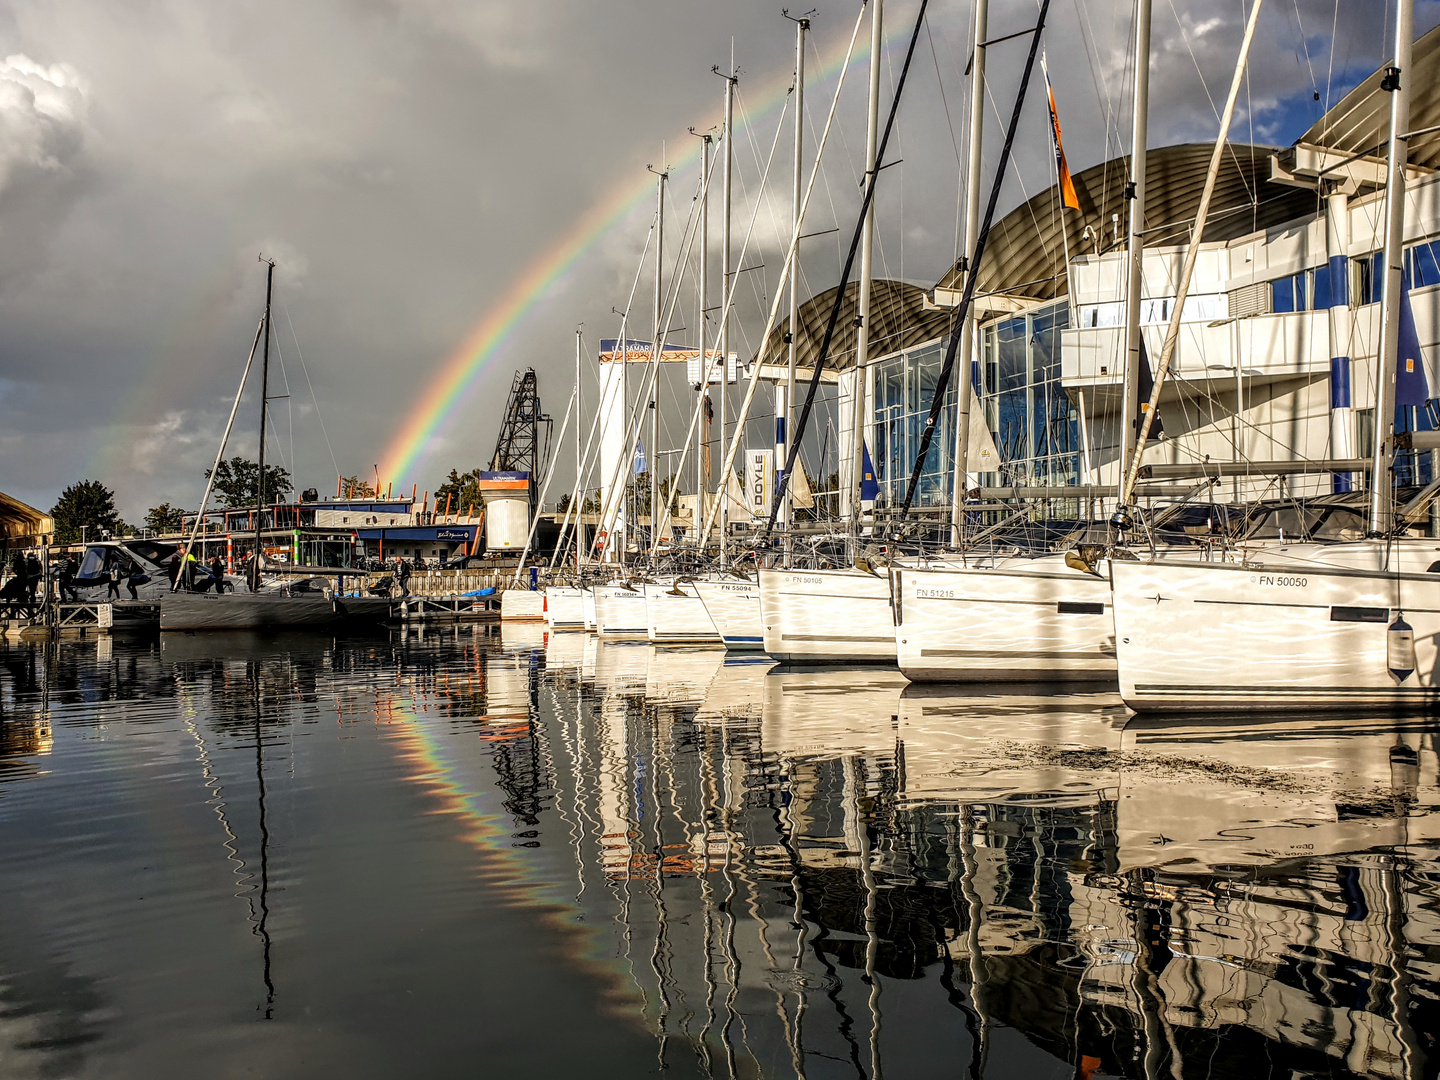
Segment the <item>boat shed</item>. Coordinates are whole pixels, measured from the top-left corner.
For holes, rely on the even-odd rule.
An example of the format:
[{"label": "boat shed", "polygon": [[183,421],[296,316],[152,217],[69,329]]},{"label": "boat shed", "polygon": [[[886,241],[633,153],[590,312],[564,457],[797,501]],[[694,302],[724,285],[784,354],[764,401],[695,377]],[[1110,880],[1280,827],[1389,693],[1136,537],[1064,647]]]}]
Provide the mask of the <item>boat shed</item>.
[{"label": "boat shed", "polygon": [[20,548],[36,546],[48,542],[54,535],[54,523],[51,516],[8,495],[0,492],[0,538],[5,548]]}]

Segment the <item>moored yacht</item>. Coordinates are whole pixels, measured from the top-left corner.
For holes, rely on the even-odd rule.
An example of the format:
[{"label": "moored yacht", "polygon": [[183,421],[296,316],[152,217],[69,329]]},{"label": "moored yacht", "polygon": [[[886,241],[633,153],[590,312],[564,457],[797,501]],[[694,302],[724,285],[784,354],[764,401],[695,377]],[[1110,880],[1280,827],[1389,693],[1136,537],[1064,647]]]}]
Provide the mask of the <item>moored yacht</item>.
[{"label": "moored yacht", "polygon": [[888,577],[853,568],[817,570],[774,569],[758,571],[764,650],[775,659],[791,663],[895,663],[895,639]]},{"label": "moored yacht", "polygon": [[1110,567],[1120,690],[1124,702],[1135,710],[1311,709],[1352,707],[1412,708],[1440,702],[1436,665],[1440,626],[1440,541],[1377,539],[1332,545],[1297,545],[1264,550],[1239,563],[1113,562]]},{"label": "moored yacht", "polygon": [[1114,632],[1108,580],[1069,566],[1064,555],[1048,555],[1037,558],[1005,560],[1000,566],[977,568],[950,566],[942,568],[896,567],[890,572],[894,601],[896,659],[903,674],[912,681],[1013,682],[1115,680]]},{"label": "moored yacht", "polygon": [[550,628],[556,630],[584,630],[586,625],[584,595],[580,588],[573,586],[551,585],[544,589],[544,607],[545,619]]},{"label": "moored yacht", "polygon": [[[137,600],[156,601],[173,592],[168,567],[171,559],[178,556],[181,544],[134,537],[121,540],[100,541],[88,543],[79,561],[76,574],[71,583],[76,595],[87,601],[100,601],[109,594],[108,586],[111,570],[119,571],[122,598],[129,599],[127,581],[134,584]],[[197,586],[203,584],[207,590],[214,587],[208,566],[196,566]],[[225,574],[222,587],[228,591],[245,587],[239,577]]]},{"label": "moored yacht", "polygon": [[258,592],[213,593],[167,592],[161,597],[160,626],[161,631],[181,631],[329,627],[382,623],[391,615],[391,601],[386,597],[339,595],[329,588],[329,580],[324,578],[303,578],[289,585]]},{"label": "moored yacht", "polygon": [[532,620],[537,621],[545,619],[545,592],[520,588],[510,588],[500,592],[501,620]]},{"label": "moored yacht", "polygon": [[673,585],[650,583],[642,586],[646,611],[648,640],[656,644],[676,644],[717,645],[721,643],[719,634],[692,582],[676,581]]},{"label": "moored yacht", "polygon": [[764,632],[760,601],[760,588],[757,582],[729,576],[697,579],[693,585],[726,648],[732,651],[758,651],[763,648]]},{"label": "moored yacht", "polygon": [[644,593],[639,583],[629,584],[619,581],[593,587],[596,628],[601,638],[622,638],[649,639],[648,616]]}]

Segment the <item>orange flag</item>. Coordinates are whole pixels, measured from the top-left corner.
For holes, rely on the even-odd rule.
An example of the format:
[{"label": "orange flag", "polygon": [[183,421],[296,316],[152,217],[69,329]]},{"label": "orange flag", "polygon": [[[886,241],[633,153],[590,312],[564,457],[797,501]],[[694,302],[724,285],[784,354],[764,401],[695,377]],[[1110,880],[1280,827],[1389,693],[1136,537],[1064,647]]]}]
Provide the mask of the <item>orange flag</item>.
[{"label": "orange flag", "polygon": [[1050,83],[1047,66],[1042,55],[1042,70],[1045,78],[1053,144],[1056,160],[1057,175],[1063,205],[1067,208],[1079,210],[1080,206],[1077,193],[1071,176],[1063,147],[1061,127],[1058,117],[1053,89]]}]

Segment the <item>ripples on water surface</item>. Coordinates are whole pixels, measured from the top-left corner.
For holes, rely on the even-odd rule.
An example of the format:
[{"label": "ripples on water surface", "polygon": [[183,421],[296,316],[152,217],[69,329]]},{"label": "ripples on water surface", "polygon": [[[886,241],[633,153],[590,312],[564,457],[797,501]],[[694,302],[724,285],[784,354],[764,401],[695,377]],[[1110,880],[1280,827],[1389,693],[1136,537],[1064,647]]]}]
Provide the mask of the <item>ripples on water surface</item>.
[{"label": "ripples on water surface", "polygon": [[925,1077],[1436,1076],[1440,983],[1437,736],[1430,721],[1130,722],[1113,696],[978,695],[906,684],[895,672],[788,671],[707,651],[662,651],[510,626],[372,639],[197,637],[0,646],[0,1076],[560,1076]]}]

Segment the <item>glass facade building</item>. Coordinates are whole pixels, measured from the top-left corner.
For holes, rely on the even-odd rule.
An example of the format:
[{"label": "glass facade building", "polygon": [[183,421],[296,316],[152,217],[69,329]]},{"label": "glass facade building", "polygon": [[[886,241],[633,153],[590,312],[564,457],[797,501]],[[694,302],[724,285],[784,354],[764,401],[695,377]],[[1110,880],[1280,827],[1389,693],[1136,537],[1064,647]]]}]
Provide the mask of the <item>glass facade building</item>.
[{"label": "glass facade building", "polygon": [[[927,419],[934,402],[934,390],[944,359],[945,341],[935,341],[877,362],[872,371],[874,403],[872,458],[879,487],[879,505],[895,506],[902,502]],[[955,382],[952,378],[932,443],[928,452],[914,501],[916,507],[949,505],[953,467],[957,397]]]},{"label": "glass facade building", "polygon": [[1002,462],[999,484],[1054,486],[1080,483],[1078,413],[1061,385],[1061,331],[1068,327],[1068,304],[1063,300],[983,327],[981,335],[979,389],[983,410]]},{"label": "glass facade building", "polygon": [[[1062,301],[983,326],[975,381],[978,413],[986,419],[1003,463],[999,474],[984,479],[1005,485],[1059,485],[1079,483],[1079,428],[1076,410],[1061,386],[1061,331],[1068,326],[1068,303]],[[947,344],[941,339],[880,360],[871,368],[874,406],[871,447],[881,506],[899,505],[903,497],[932,403]],[[958,406],[953,379],[921,475],[914,503],[919,508],[950,504]]]}]

